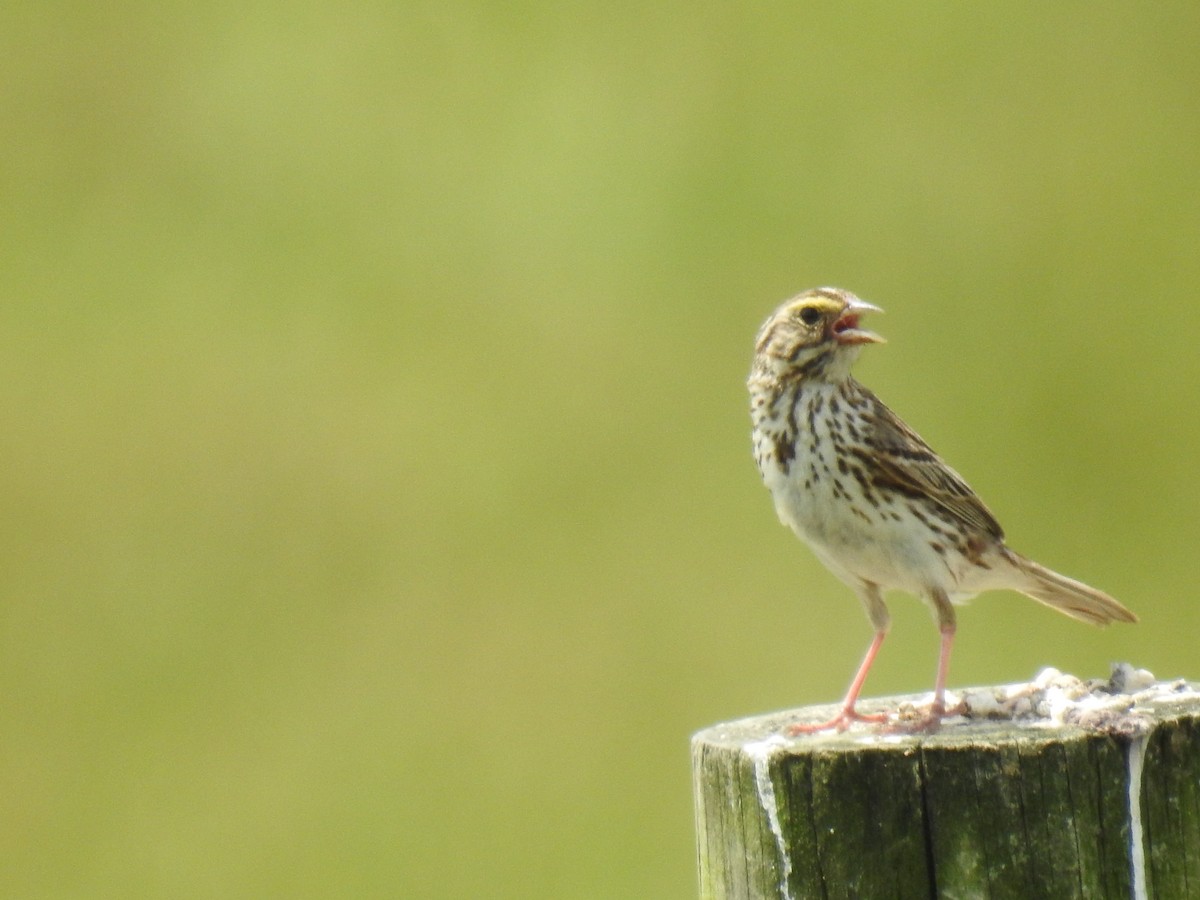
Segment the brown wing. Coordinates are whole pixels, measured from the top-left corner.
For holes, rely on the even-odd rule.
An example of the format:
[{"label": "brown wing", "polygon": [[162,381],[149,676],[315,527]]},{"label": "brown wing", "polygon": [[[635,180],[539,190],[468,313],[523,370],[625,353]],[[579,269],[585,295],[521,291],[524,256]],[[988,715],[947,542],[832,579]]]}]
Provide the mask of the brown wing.
[{"label": "brown wing", "polygon": [[1003,531],[996,519],[965,481],[889,408],[872,395],[873,438],[876,442],[878,470],[876,477],[881,484],[908,494],[927,498],[969,528],[977,529],[999,540],[1003,541]]}]

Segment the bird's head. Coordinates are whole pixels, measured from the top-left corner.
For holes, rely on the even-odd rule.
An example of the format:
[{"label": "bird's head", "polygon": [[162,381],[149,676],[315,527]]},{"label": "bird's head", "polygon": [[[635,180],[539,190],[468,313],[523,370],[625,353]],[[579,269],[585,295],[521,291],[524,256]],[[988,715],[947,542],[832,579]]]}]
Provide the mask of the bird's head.
[{"label": "bird's head", "polygon": [[836,381],[848,376],[850,367],[864,344],[884,342],[884,338],[859,326],[860,317],[867,312],[883,312],[879,308],[842,289],[823,287],[806,291],[780,305],[759,330],[756,342],[755,372],[781,377],[791,374]]}]

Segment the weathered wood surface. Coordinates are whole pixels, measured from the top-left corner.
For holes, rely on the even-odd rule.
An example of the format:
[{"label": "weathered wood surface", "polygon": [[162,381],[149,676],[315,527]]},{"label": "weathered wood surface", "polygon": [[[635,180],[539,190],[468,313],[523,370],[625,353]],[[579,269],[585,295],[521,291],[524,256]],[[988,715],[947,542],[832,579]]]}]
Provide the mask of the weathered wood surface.
[{"label": "weathered wood surface", "polygon": [[[832,714],[829,708],[814,708],[742,720],[701,731],[692,741],[701,898],[859,898],[1090,898],[1200,898],[1200,694],[1192,685],[1161,685],[1100,709],[1086,702],[1048,718],[1030,710],[1028,716],[983,720],[953,719],[934,735],[881,735],[877,726],[861,726],[843,734],[786,737],[787,725]],[[863,706],[892,709],[907,698],[892,698]]]}]

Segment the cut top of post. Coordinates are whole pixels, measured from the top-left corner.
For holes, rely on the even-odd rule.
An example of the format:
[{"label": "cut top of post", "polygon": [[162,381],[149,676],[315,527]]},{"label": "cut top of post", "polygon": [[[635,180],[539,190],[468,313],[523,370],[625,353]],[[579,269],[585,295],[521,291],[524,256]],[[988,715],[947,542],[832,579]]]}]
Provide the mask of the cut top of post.
[{"label": "cut top of post", "polygon": [[[979,689],[961,694],[968,716],[950,719],[934,734],[881,733],[879,725],[858,725],[842,733],[788,737],[788,725],[827,716],[826,708],[771,714],[714,726],[695,735],[692,746],[702,898],[898,897],[975,896],[1124,898],[1186,895],[1200,884],[1200,687],[1183,682],[1139,684],[1129,692],[1114,689],[1113,682],[1084,682],[1054,672],[1029,685]],[[916,698],[891,698],[890,708],[916,703]]]}]

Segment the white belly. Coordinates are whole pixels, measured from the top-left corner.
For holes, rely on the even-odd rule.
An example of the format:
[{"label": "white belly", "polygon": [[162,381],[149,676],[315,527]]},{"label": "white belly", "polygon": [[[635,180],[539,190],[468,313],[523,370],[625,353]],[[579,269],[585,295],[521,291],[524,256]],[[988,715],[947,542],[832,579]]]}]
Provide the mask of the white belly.
[{"label": "white belly", "polygon": [[942,559],[904,516],[900,523],[861,501],[857,505],[871,520],[866,521],[853,511],[850,503],[819,484],[807,489],[789,479],[780,490],[773,491],[778,517],[810,546],[819,559],[839,578],[853,586],[866,580],[887,589],[898,589],[922,595],[932,586],[941,587],[949,593],[956,592],[958,579]]}]

